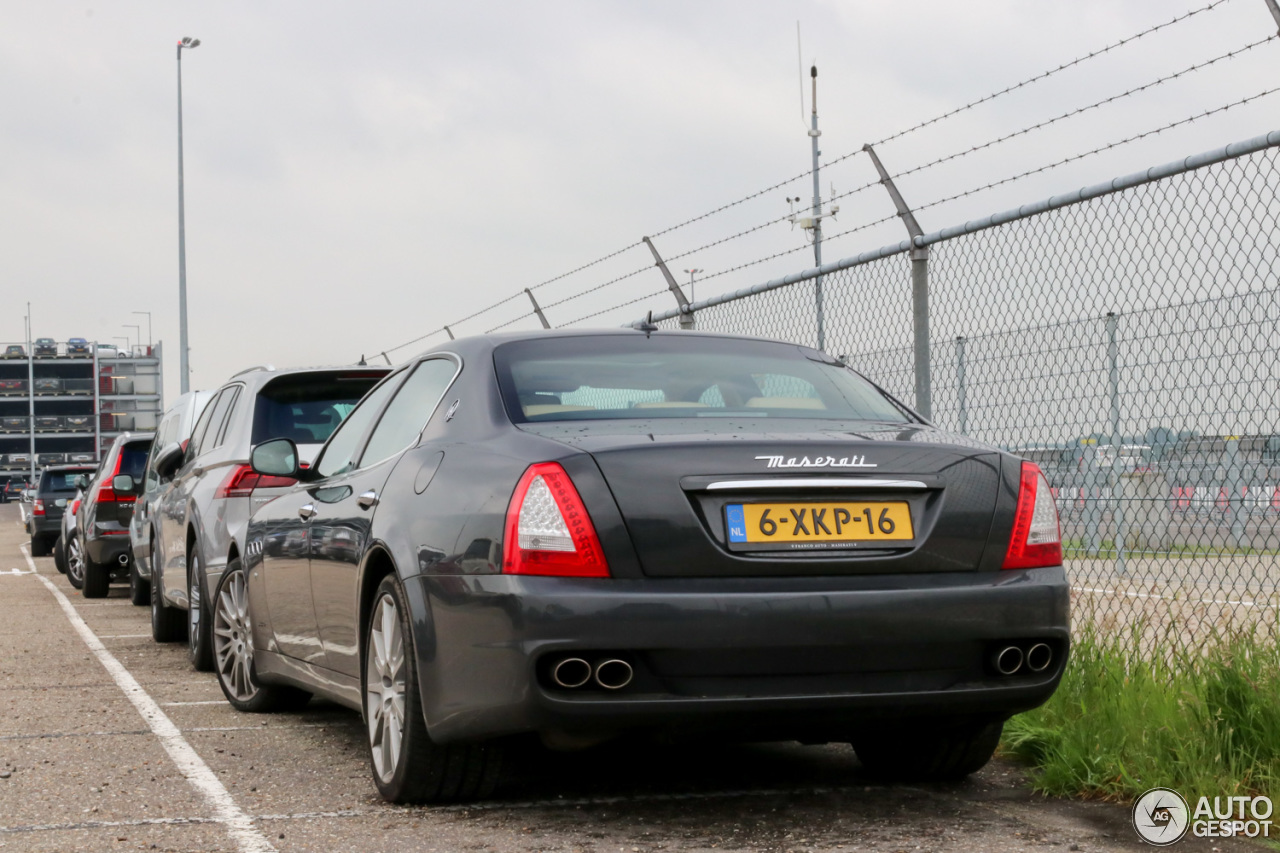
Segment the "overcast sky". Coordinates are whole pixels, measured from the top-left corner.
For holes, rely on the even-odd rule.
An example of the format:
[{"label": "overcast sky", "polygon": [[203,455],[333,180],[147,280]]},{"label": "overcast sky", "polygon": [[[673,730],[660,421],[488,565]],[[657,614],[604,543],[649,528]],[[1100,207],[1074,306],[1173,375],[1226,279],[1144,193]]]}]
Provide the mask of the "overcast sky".
[{"label": "overcast sky", "polygon": [[[620,255],[535,290],[555,326],[664,289],[654,268],[574,300],[561,300],[652,264],[638,240],[807,171],[811,162],[796,52],[799,21],[804,65],[817,62],[824,162],[1196,8],[1210,0],[988,0],[901,2],[862,0],[651,0],[647,2],[218,2],[1,2],[0,7],[0,342],[23,339],[25,302],[30,299],[35,335],[119,342],[152,311],[153,338],[166,341],[166,399],[178,393],[176,43],[185,34],[204,42],[183,57],[189,319],[193,387],[215,387],[242,366],[349,363],[439,328],[514,293],[521,297],[456,328],[459,334],[535,324],[523,291],[627,246]],[[1277,33],[1263,0],[1227,0],[1188,20],[877,149],[888,169],[898,172],[1078,109]],[[1280,81],[1280,39],[1230,59],[900,181],[915,207],[1263,92]],[[918,214],[928,231],[1280,128],[1280,93]],[[710,249],[687,252],[788,213],[787,196],[812,196],[808,177],[655,239],[675,270],[704,268],[701,298],[811,266],[804,234],[781,222]],[[889,198],[876,186],[844,200],[829,235],[892,214]],[[827,261],[901,240],[906,234],[896,220],[827,242]],[[822,171],[823,194],[848,192],[874,178],[866,157],[857,154]],[[668,293],[606,312],[586,322],[613,326],[673,304]],[[731,272],[725,270],[789,249],[788,255]],[[401,360],[437,340],[393,352]]]}]

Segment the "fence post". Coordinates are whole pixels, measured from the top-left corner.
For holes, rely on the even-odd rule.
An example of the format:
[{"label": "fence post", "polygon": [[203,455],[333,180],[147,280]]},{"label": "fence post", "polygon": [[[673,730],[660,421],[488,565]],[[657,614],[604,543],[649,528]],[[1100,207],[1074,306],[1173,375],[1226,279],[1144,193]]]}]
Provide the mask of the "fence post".
[{"label": "fence post", "polygon": [[914,244],[916,239],[923,236],[923,232],[912,212],[870,144],[862,148],[867,153],[907,230],[912,243],[910,254],[912,287],[915,383],[915,409],[926,418],[931,418],[931,377],[929,323],[928,247]]},{"label": "fence post", "polygon": [[1106,314],[1108,374],[1109,378],[1111,442],[1114,456],[1111,462],[1111,476],[1113,512],[1113,531],[1116,554],[1117,573],[1122,576],[1126,574],[1125,554],[1126,534],[1123,489],[1123,442],[1120,428],[1119,374],[1117,336],[1118,315],[1112,311]]},{"label": "fence post", "polygon": [[1239,448],[1240,440],[1238,435],[1225,436],[1225,486],[1227,493],[1227,511],[1229,519],[1232,541],[1238,548],[1247,548],[1249,544],[1245,524],[1246,515],[1244,506],[1243,493],[1244,479],[1241,464]]},{"label": "fence post", "polygon": [[1084,493],[1084,535],[1086,554],[1097,555],[1101,547],[1100,533],[1101,509],[1099,499],[1100,473],[1098,449],[1096,440],[1091,438],[1085,440],[1081,463],[1083,470],[1082,485]]},{"label": "fence post", "polygon": [[967,399],[966,376],[966,338],[958,335],[955,340],[956,347],[957,375],[958,431],[962,434],[967,434]]}]

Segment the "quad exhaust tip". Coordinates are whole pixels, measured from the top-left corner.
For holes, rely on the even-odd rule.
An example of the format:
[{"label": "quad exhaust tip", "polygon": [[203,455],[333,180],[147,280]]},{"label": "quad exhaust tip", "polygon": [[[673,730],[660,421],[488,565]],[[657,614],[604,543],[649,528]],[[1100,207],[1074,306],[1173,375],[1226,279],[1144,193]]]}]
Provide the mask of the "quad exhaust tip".
[{"label": "quad exhaust tip", "polygon": [[594,673],[594,680],[600,686],[609,690],[616,690],[624,688],[631,683],[634,674],[632,666],[624,660],[618,659],[607,659],[597,664]]},{"label": "quad exhaust tip", "polygon": [[1022,650],[1016,646],[1007,646],[997,651],[993,657],[993,666],[998,673],[1005,676],[1013,675],[1022,667],[1024,656]]},{"label": "quad exhaust tip", "polygon": [[1047,669],[1052,661],[1052,651],[1048,644],[1044,643],[1036,643],[1030,647],[1026,654],[1025,661],[1028,669],[1033,672],[1042,672]]},{"label": "quad exhaust tip", "polygon": [[571,689],[584,686],[591,680],[593,672],[591,665],[583,658],[570,657],[557,662],[551,670],[552,679],[560,687]]}]

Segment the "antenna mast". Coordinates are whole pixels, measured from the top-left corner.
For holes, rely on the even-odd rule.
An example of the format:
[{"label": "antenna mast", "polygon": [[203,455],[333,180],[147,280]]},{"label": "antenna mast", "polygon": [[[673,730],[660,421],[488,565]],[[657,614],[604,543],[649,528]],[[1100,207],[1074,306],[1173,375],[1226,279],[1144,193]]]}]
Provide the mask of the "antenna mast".
[{"label": "antenna mast", "polygon": [[[822,212],[820,188],[820,157],[818,115],[816,98],[817,80],[817,68],[814,64],[810,70],[812,91],[811,102],[810,126],[807,132],[811,140],[812,161],[813,194],[811,210],[808,216],[793,212],[788,218],[791,223],[811,232],[814,251],[815,267],[822,267],[822,221],[826,216],[835,217],[839,210],[838,205],[832,205],[826,213]],[[815,277],[815,291],[817,334],[817,349],[825,349],[825,326],[822,275]]]}]

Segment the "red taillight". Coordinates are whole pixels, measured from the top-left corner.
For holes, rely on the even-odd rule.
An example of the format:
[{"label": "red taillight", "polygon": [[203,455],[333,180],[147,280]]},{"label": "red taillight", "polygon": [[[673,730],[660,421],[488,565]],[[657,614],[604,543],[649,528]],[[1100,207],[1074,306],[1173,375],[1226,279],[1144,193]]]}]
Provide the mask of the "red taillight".
[{"label": "red taillight", "polygon": [[33,505],[32,514],[36,516],[43,516],[46,514],[44,505],[42,499],[34,499]]},{"label": "red taillight", "polygon": [[88,500],[96,504],[113,503],[132,503],[136,501],[136,496],[124,494],[117,494],[113,489],[111,484],[115,476],[119,474],[123,454],[117,456],[114,468],[111,474],[101,478]]},{"label": "red taillight", "polygon": [[1013,529],[1002,569],[1034,568],[1061,565],[1063,560],[1059,522],[1055,501],[1044,475],[1035,463],[1022,461],[1020,485]]},{"label": "red taillight", "polygon": [[80,499],[77,498],[72,501],[70,505],[69,510],[70,514],[74,515],[77,513],[80,503]]},{"label": "red taillight", "polygon": [[557,462],[531,464],[518,482],[508,507],[505,528],[503,573],[514,574],[584,577],[609,577],[609,569],[591,519],[569,476]]},{"label": "red taillight", "polygon": [[215,493],[215,498],[249,497],[256,488],[288,487],[296,484],[297,480],[287,477],[261,475],[253,471],[251,465],[244,464],[234,467]]}]

